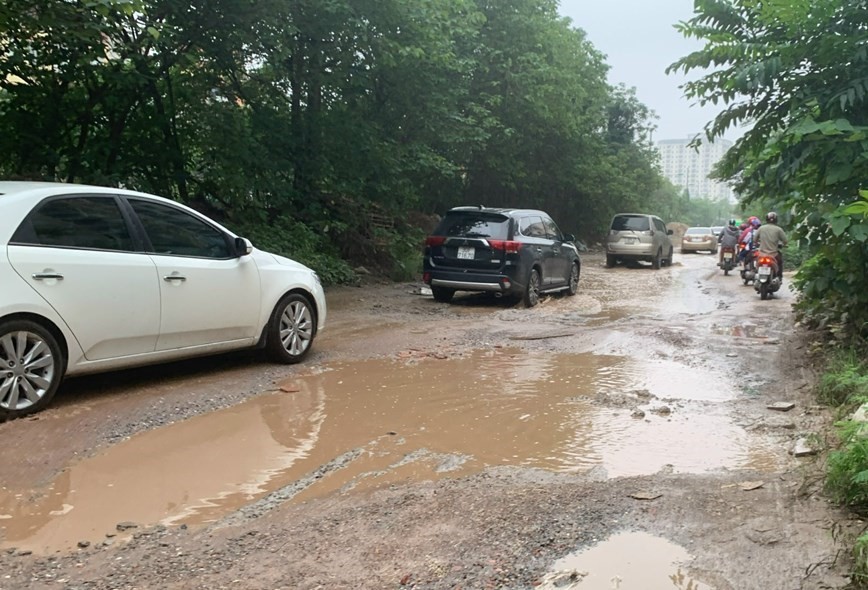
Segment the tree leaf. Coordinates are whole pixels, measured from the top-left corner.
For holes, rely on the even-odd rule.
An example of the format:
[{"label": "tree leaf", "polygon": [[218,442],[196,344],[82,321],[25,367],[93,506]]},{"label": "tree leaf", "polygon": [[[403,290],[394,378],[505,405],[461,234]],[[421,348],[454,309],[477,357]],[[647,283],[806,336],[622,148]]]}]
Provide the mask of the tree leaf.
[{"label": "tree leaf", "polygon": [[848,229],[848,233],[855,241],[863,243],[868,241],[868,223],[864,223],[852,224]]},{"label": "tree leaf", "polygon": [[830,220],[830,224],[832,231],[835,236],[841,236],[847,229],[851,223],[851,218],[844,216],[835,216]]}]

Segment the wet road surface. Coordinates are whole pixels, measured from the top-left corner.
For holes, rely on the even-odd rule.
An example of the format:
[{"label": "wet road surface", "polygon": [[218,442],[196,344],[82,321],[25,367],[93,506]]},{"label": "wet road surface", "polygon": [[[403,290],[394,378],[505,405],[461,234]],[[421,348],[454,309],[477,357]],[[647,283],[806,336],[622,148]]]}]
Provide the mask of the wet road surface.
[{"label": "wet road surface", "polygon": [[[703,473],[722,469],[772,471],[791,459],[781,450],[781,428],[752,428],[738,409],[776,375],[742,371],[745,357],[770,353],[790,326],[790,294],[785,287],[773,301],[763,301],[736,276],[723,277],[710,256],[687,255],[671,269],[586,267],[578,297],[552,297],[530,310],[480,296],[457,297],[451,306],[413,295],[422,315],[394,319],[391,304],[377,301],[365,316],[355,312],[371,303],[362,290],[332,302],[332,324],[316,347],[346,349],[345,358],[310,362],[292,375],[276,373],[263,388],[271,391],[228,407],[134,434],[89,454],[85,450],[35,488],[4,477],[0,489],[0,545],[42,553],[72,549],[80,541],[96,542],[115,533],[117,523],[198,525],[214,522],[344,456],[350,457],[297,489],[292,499],[301,501],[335,492],[363,491],[388,484],[466,475],[493,466],[509,465],[561,472],[593,471],[600,478],[649,475],[665,469],[678,473]],[[106,392],[97,398],[68,399],[44,419],[1,425],[0,440],[11,441],[21,429],[40,447],[21,449],[29,462],[61,442],[50,434],[73,429],[82,412],[107,420],[124,400],[103,378],[78,379],[72,387],[86,392],[90,384]],[[194,368],[193,377],[181,369],[168,386],[193,391],[212,382],[234,384],[261,372],[256,359],[240,354],[211,374],[207,360],[179,366]],[[141,397],[165,388],[159,368],[139,373],[128,395]],[[386,353],[378,358],[351,358],[377,346]],[[387,350],[391,341],[418,346]],[[395,331],[411,333],[402,340]]]}]

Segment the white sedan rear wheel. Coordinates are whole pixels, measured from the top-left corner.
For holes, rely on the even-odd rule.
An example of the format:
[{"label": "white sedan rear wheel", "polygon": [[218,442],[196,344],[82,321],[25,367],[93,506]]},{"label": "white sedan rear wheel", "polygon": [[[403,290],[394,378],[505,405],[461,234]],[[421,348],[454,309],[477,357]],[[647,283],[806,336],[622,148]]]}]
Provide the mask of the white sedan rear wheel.
[{"label": "white sedan rear wheel", "polygon": [[48,404],[58,388],[63,376],[62,353],[55,337],[47,330],[37,323],[27,320],[11,320],[0,324],[0,420],[19,417],[39,410]]}]

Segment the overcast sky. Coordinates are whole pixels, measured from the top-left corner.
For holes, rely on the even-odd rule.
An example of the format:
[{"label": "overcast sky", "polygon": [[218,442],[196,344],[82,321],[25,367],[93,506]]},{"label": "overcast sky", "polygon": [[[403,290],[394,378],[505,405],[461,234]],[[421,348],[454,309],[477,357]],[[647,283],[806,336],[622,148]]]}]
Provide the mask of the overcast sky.
[{"label": "overcast sky", "polygon": [[[678,87],[686,79],[681,75],[666,75],[665,70],[672,62],[703,46],[698,41],[685,39],[672,25],[693,17],[693,0],[560,0],[560,13],[573,21],[573,26],[584,30],[592,44],[605,55],[610,68],[609,81],[613,85],[623,83],[629,87],[635,87],[639,99],[659,116],[654,140],[686,138],[702,132],[704,125],[715,117],[720,107],[699,108],[683,97],[683,93]],[[739,132],[730,130],[725,136],[729,139],[736,139]],[[691,78],[699,75],[691,72]]]}]

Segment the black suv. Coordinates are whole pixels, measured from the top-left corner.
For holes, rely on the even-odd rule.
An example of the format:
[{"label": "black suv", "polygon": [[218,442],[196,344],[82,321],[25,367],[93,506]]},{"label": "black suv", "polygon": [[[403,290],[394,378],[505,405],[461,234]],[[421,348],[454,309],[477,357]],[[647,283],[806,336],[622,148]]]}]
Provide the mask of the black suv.
[{"label": "black suv", "polygon": [[442,302],[449,302],[456,291],[485,291],[521,297],[528,308],[537,304],[541,293],[565,290],[570,296],[577,292],[581,263],[577,250],[573,243],[575,236],[562,234],[550,216],[540,210],[479,207],[456,207],[448,211],[432,234],[427,238],[425,247],[423,281],[430,285],[435,299]]}]

